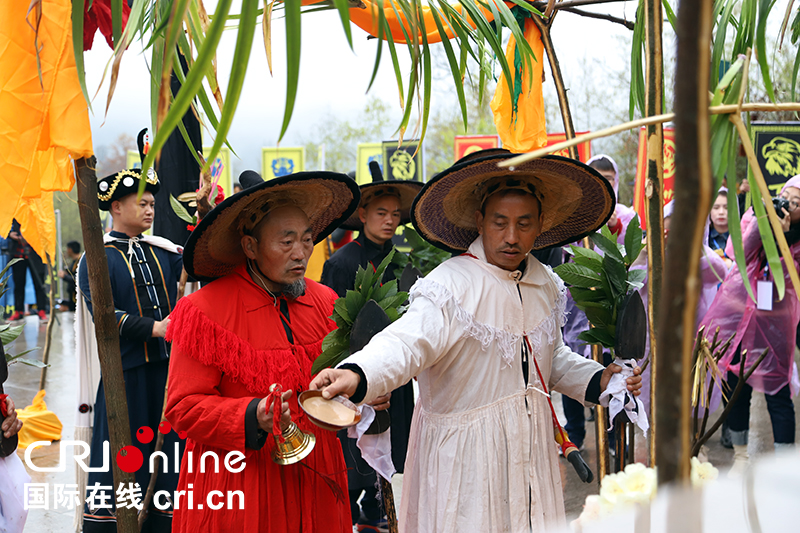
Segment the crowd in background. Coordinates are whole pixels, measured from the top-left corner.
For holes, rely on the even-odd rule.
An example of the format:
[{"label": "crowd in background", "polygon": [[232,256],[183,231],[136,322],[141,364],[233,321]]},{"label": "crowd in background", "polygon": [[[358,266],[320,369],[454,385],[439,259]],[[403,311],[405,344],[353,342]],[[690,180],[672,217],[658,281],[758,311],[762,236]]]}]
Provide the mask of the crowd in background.
[{"label": "crowd in background", "polygon": [[47,265],[25,240],[18,222],[14,219],[11,229],[4,239],[0,235],[0,270],[7,267],[12,261],[16,260],[10,267],[6,282],[7,292],[0,297],[0,306],[2,306],[2,317],[11,322],[18,322],[28,315],[37,316],[40,321],[47,322],[51,311],[49,299],[50,285],[54,283],[58,286],[55,276],[62,280],[62,290],[56,290],[57,311],[74,311],[76,298],[75,271],[81,255],[81,244],[76,241],[69,241],[62,252],[63,258],[61,265],[53,265],[53,272],[48,274]]}]

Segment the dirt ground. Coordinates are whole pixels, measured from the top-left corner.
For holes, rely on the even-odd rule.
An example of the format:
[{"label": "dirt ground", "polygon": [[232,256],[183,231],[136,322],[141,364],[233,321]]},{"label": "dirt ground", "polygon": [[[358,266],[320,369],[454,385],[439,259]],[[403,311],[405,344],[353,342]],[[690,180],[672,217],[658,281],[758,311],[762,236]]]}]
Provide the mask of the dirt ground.
[{"label": "dirt ground", "polygon": [[[60,313],[54,326],[45,400],[49,409],[56,413],[63,424],[62,440],[71,439],[74,431],[74,416],[77,390],[73,324],[73,313]],[[773,453],[772,431],[763,395],[755,393],[753,399],[749,450],[751,457]],[[10,368],[10,378],[5,384],[5,391],[10,393],[19,407],[29,405],[37,391],[41,370],[16,363]],[[598,483],[584,484],[579,480],[572,467],[566,460],[560,459],[566,509],[569,518],[579,515],[586,495],[598,493]],[[74,510],[43,510],[35,509],[30,511],[25,531],[35,533],[64,532],[72,530]],[[44,346],[45,326],[35,317],[26,317],[24,333],[10,348],[10,353],[17,353],[31,348]],[[719,445],[719,435],[714,435],[708,443],[708,459],[722,471],[732,464],[733,452]],[[30,472],[34,483],[67,484],[75,482],[71,459],[65,472]],[[57,442],[50,447],[38,449],[31,455],[36,465],[47,467],[59,466],[61,443]],[[597,473],[595,427],[595,422],[587,422],[587,434],[583,456],[593,471]],[[642,433],[637,430],[635,451],[636,461],[645,462],[648,456],[647,442]],[[402,476],[398,475],[393,481],[398,507],[402,486]],[[560,398],[553,398],[556,409],[564,422]],[[29,354],[33,357],[41,357],[41,350]],[[796,397],[795,405],[800,406],[800,397]]]}]

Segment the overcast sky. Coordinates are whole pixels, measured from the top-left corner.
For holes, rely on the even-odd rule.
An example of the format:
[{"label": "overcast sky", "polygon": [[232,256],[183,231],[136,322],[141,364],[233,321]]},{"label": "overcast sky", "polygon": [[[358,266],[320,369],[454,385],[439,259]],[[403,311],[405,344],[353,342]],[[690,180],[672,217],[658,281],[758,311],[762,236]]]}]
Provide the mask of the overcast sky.
[{"label": "overcast sky", "polygon": [[[376,40],[366,40],[366,33],[353,25],[354,51],[349,48],[337,12],[311,13],[302,17],[302,45],[299,89],[292,122],[281,145],[292,146],[312,138],[316,121],[322,116],[331,115],[356,121],[367,100],[366,91],[374,62]],[[269,75],[260,25],[257,29],[244,87],[228,139],[243,161],[233,168],[260,168],[261,146],[275,146],[281,127],[285,102],[285,36],[283,19],[274,19],[273,24],[273,76]],[[149,125],[149,74],[141,43],[134,42],[124,56],[114,97],[106,116],[107,79],[93,102],[92,124],[95,148],[109,144],[123,132],[134,137],[140,129]],[[582,17],[564,11],[555,19],[552,34],[565,78],[578,75],[575,70],[583,59],[601,67],[598,72],[625,69],[629,46],[620,51],[620,35],[629,43],[631,32],[621,25]],[[392,105],[397,124],[401,114],[395,78],[388,52],[384,50],[381,68],[371,91]],[[98,32],[92,50],[85,53],[87,83],[91,96],[96,92],[111,52]],[[224,94],[231,65],[236,33],[226,30],[217,52],[218,75]],[[636,0],[585,8],[631,20],[635,18]],[[455,96],[448,81],[442,81],[437,88],[438,96],[433,105]],[[406,48],[398,46],[398,52],[405,66],[409,65]],[[207,11],[213,12],[215,2],[206,0]],[[547,126],[552,131],[562,131],[559,124]],[[204,144],[211,145],[206,131]],[[547,84],[552,84],[547,66]]]}]

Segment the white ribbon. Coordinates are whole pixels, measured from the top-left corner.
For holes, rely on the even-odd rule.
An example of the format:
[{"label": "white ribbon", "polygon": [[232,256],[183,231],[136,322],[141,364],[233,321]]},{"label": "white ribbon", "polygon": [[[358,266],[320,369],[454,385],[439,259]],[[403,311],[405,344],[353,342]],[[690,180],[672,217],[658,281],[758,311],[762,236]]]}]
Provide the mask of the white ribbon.
[{"label": "white ribbon", "polygon": [[609,430],[613,429],[613,421],[617,414],[624,410],[630,422],[637,424],[643,431],[647,431],[649,424],[643,403],[627,389],[626,379],[634,375],[635,361],[616,358],[613,363],[623,368],[621,372],[613,374],[605,390],[600,396],[599,401],[601,405],[609,408],[609,417],[610,425]]},{"label": "white ribbon", "polygon": [[139,237],[137,236],[132,236],[134,237],[129,237],[128,242],[128,247],[127,254],[130,260],[134,254],[134,246],[141,248],[139,244]]},{"label": "white ribbon", "polygon": [[348,428],[348,437],[357,439],[357,446],[361,451],[362,457],[380,476],[389,481],[396,472],[392,458],[390,429],[376,435],[369,435],[365,434],[375,417],[375,410],[370,405],[363,405],[358,407],[361,414],[361,421],[356,425]]}]

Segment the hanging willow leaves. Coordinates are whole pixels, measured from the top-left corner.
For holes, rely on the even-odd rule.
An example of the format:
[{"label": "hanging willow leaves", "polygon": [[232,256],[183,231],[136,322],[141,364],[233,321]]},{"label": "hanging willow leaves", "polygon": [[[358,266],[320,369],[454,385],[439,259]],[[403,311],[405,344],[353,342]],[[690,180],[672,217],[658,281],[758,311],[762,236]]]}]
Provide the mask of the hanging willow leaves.
[{"label": "hanging willow leaves", "polygon": [[634,118],[637,108],[643,117],[645,114],[645,95],[646,91],[645,86],[643,64],[643,53],[645,45],[645,31],[644,0],[640,0],[636,15],[636,22],[633,32],[631,50],[631,82],[629,104],[629,114],[631,121]]},{"label": "hanging willow leaves", "polygon": [[[795,58],[793,69],[791,85],[791,97],[792,101],[795,101],[797,96],[796,91],[797,79],[800,72],[800,45],[798,48]],[[800,40],[800,8],[799,6],[797,11],[796,11],[794,20],[791,26],[792,31],[791,40],[792,44],[798,45],[798,40]]]},{"label": "hanging willow leaves", "polygon": [[225,139],[232,123],[244,82],[256,26],[256,12],[258,8],[259,0],[242,0],[242,14],[234,54],[237,59],[233,66],[230,74],[228,88],[224,105],[222,111],[215,141],[210,152],[203,170],[209,169]]},{"label": "hanging willow leaves", "polygon": [[353,47],[352,36],[349,12],[349,5],[348,0],[332,0],[339,13],[344,31],[349,45],[352,51]]},{"label": "hanging willow leaves", "polygon": [[724,73],[720,72],[720,66],[723,56],[727,32],[736,0],[727,0],[724,9],[717,21],[717,28],[714,36],[712,52],[711,67],[711,81],[710,86],[716,86]]},{"label": "hanging willow leaves", "polygon": [[[225,18],[230,8],[232,0],[220,0],[218,4],[214,19],[210,24],[202,47],[198,52],[193,66],[190,70],[183,85],[173,101],[172,106],[154,140],[153,144],[142,165],[143,173],[152,167],[155,158],[189,107],[194,97],[202,87],[202,82],[214,56],[224,28]],[[139,195],[143,193],[145,181],[141,179]],[[213,152],[207,160],[213,161],[215,155]]]},{"label": "hanging willow leaves", "polygon": [[[109,86],[109,90],[105,112],[107,113],[112,100],[117,81],[122,58],[124,53],[129,45],[133,40],[137,29],[141,24],[144,14],[144,1],[137,4],[138,9],[132,9],[129,15],[128,22],[121,37],[115,37],[114,42],[114,49],[113,62]],[[102,77],[105,78],[105,70]]]},{"label": "hanging willow leaves", "polygon": [[122,4],[122,0],[111,0],[112,30],[113,44],[115,48],[119,46],[122,29],[122,13],[123,9]]},{"label": "hanging willow leaves", "polygon": [[72,24],[73,52],[75,57],[76,69],[80,86],[91,112],[91,102],[86,85],[83,50],[84,18],[84,11],[85,9],[84,0],[72,0],[72,15],[71,20]]},{"label": "hanging willow leaves", "polygon": [[[458,80],[461,76],[460,68],[455,56],[450,40],[446,39],[442,41],[453,78]],[[466,103],[463,84],[463,78],[461,78],[461,83],[456,83],[455,86],[462,115],[465,131],[467,130],[468,122]],[[445,34],[445,30],[438,12],[434,8],[431,12],[435,23],[440,34]]]},{"label": "hanging willow leaves", "polygon": [[779,299],[782,299],[785,291],[785,279],[783,275],[783,269],[780,262],[780,256],[767,215],[764,200],[754,177],[751,172],[748,176],[750,184],[753,207],[766,258],[771,271],[772,271],[775,284]]},{"label": "hanging willow leaves", "polygon": [[173,64],[172,60],[175,53],[179,34],[182,33],[183,23],[184,17],[188,8],[189,0],[178,0],[172,3],[172,8],[169,15],[166,31],[166,35],[163,41],[162,60],[162,68],[157,116],[157,120],[154,126],[157,131],[167,113],[171,99],[171,77],[173,69]]},{"label": "hanging willow leaves", "polygon": [[301,38],[301,4],[300,0],[290,0],[284,2],[285,12],[287,59],[287,84],[286,99],[283,123],[279,137],[279,143],[285,134],[291,119],[297,94],[297,90],[299,78]]},{"label": "hanging willow leaves", "polygon": [[768,16],[775,3],[775,0],[759,0],[758,9],[758,17],[756,31],[756,51],[760,68],[766,91],[771,101],[775,102],[775,97],[774,90],[769,70],[769,63],[767,59],[766,28]]}]

